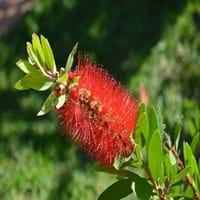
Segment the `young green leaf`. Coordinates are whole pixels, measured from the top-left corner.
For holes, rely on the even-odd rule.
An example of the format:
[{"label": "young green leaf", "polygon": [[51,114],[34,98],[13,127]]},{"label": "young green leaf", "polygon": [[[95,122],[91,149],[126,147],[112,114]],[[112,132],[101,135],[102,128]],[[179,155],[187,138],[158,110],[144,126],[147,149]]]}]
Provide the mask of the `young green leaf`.
[{"label": "young green leaf", "polygon": [[154,179],[157,180],[157,178],[162,176],[163,172],[162,174],[163,166],[162,167],[163,158],[163,150],[161,136],[160,132],[157,129],[153,134],[150,140],[147,153],[148,153],[148,162],[150,170]]},{"label": "young green leaf", "polygon": [[56,98],[55,105],[57,109],[61,108],[64,104],[66,100],[67,95],[65,94],[62,95]]},{"label": "young green leaf", "polygon": [[68,80],[68,74],[66,73],[62,74],[56,81],[58,83],[62,83]]},{"label": "young green leaf", "polygon": [[43,67],[45,67],[45,59],[43,51],[39,37],[34,33],[32,35],[32,41],[33,49],[38,59]]},{"label": "young green leaf", "polygon": [[25,76],[26,78],[24,80],[27,85],[31,88],[35,90],[42,91],[48,90],[54,83],[52,80],[42,75],[38,75],[34,76],[27,75]]},{"label": "young green leaf", "polygon": [[26,76],[23,77],[23,78],[18,81],[15,85],[15,88],[18,90],[27,90],[31,88],[26,82]]},{"label": "young green leaf", "polygon": [[132,184],[132,180],[130,179],[122,179],[118,181],[109,186],[107,189],[105,189],[99,197],[98,200],[119,200],[127,196],[132,193],[131,184]]},{"label": "young green leaf", "polygon": [[65,69],[67,71],[65,72],[70,72],[71,70],[72,65],[74,60],[74,55],[76,54],[78,46],[78,43],[76,43],[68,57]]},{"label": "young green leaf", "polygon": [[41,72],[35,67],[37,66],[32,65],[26,60],[19,60],[16,64],[24,73],[29,74],[40,74]]},{"label": "young green leaf", "polygon": [[45,59],[45,61],[49,70],[53,72],[56,72],[56,66],[54,57],[53,52],[48,41],[45,37],[41,35],[41,41],[43,52]]},{"label": "young green leaf", "polygon": [[36,65],[42,73],[42,74],[47,75],[43,66],[42,65],[42,64],[39,60],[33,49],[33,47],[31,43],[27,42],[27,52],[29,56],[29,57],[34,64],[36,64]]},{"label": "young green leaf", "polygon": [[38,113],[37,116],[41,116],[47,114],[51,109],[54,103],[54,101],[56,97],[53,91],[52,91],[47,98],[44,103],[41,109]]}]

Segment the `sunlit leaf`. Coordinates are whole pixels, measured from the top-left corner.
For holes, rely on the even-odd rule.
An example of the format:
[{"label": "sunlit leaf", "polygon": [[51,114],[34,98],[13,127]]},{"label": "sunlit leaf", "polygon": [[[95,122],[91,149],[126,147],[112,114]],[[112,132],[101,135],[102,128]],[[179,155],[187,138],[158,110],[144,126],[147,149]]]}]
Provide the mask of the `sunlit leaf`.
[{"label": "sunlit leaf", "polygon": [[66,94],[64,94],[56,98],[56,100],[55,105],[57,109],[61,108],[64,104],[66,100]]},{"label": "sunlit leaf", "polygon": [[32,42],[33,48],[35,53],[38,58],[38,59],[43,67],[45,67],[45,59],[43,51],[39,37],[34,33],[33,35],[32,33]]},{"label": "sunlit leaf", "polygon": [[54,92],[51,92],[50,94],[45,101],[41,109],[38,113],[37,116],[41,116],[47,114],[51,109],[53,105],[54,101],[56,97],[54,94]]},{"label": "sunlit leaf", "polygon": [[24,73],[30,74],[34,74],[34,75],[42,73],[36,68],[37,67],[32,65],[26,60],[19,60],[16,64]]},{"label": "sunlit leaf", "polygon": [[41,35],[41,41],[43,52],[45,59],[45,61],[49,70],[53,72],[56,72],[56,66],[54,57],[53,52],[48,41],[45,37]]},{"label": "sunlit leaf", "polygon": [[18,90],[27,90],[31,88],[26,82],[26,76],[23,77],[23,78],[18,81],[15,85],[15,88]]},{"label": "sunlit leaf", "polygon": [[44,91],[50,88],[54,83],[50,79],[46,77],[41,75],[33,76],[26,75],[25,81],[28,86],[35,90],[42,91]]},{"label": "sunlit leaf", "polygon": [[65,72],[70,72],[71,70],[72,65],[74,60],[74,55],[76,54],[78,46],[78,43],[76,43],[68,57],[65,69],[67,71]]},{"label": "sunlit leaf", "polygon": [[34,52],[33,47],[31,43],[27,42],[27,52],[29,56],[29,57],[33,63],[37,64],[36,65],[42,73],[43,74],[45,75],[46,73],[44,67],[43,67],[41,62],[39,60],[37,56]]},{"label": "sunlit leaf", "polygon": [[61,83],[68,80],[68,74],[66,73],[62,74],[56,81],[57,83]]},{"label": "sunlit leaf", "polygon": [[172,184],[171,182],[172,185],[177,183],[183,179],[184,179],[186,175],[189,171],[191,167],[189,167],[189,166],[185,168],[180,171],[177,175],[172,178]]}]

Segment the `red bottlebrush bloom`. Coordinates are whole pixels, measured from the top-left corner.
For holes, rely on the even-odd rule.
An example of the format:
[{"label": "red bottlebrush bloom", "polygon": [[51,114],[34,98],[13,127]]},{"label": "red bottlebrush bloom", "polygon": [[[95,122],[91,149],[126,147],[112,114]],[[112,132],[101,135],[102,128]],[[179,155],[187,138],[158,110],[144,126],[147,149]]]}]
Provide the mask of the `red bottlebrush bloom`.
[{"label": "red bottlebrush bloom", "polygon": [[79,56],[78,66],[76,70],[70,73],[70,79],[73,80],[73,77],[79,76],[80,78],[77,85],[68,88],[68,98],[64,105],[59,110],[60,115],[62,120],[64,129],[72,139],[78,142],[81,148],[85,150],[96,160],[105,167],[111,168],[115,157],[119,155],[127,157],[134,149],[134,145],[131,138],[133,132],[136,126],[138,107],[137,101],[119,84],[103,69],[96,66],[96,64],[92,63],[89,58],[83,58]]}]

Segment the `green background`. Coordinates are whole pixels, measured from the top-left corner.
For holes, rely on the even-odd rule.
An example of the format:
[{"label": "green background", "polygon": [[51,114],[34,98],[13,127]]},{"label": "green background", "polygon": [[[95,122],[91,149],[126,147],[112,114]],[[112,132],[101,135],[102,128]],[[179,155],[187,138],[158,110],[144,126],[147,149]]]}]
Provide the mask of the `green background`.
[{"label": "green background", "polygon": [[49,40],[54,52],[57,65],[61,67],[65,65],[69,53],[74,45],[78,41],[80,50],[89,54],[97,63],[102,64],[138,98],[140,83],[144,85],[150,96],[150,103],[161,107],[164,119],[167,125],[167,132],[171,134],[176,122],[182,118],[184,122],[183,136],[189,140],[199,129],[198,123],[194,123],[196,115],[200,115],[198,108],[200,96],[200,2],[193,0],[169,1],[147,0],[120,0],[112,1],[104,0],[100,1],[88,0],[34,0],[32,10],[18,20],[17,24],[0,38],[0,199],[60,199],[85,200],[96,199],[103,189],[114,181],[113,177],[104,173],[96,172],[94,163],[87,154],[78,149],[63,133],[60,127],[60,122],[55,113],[51,113],[47,116],[41,117],[36,116],[47,94],[31,91],[19,92],[14,89],[14,84],[23,75],[15,64],[18,59],[26,57],[25,42],[31,40],[31,34],[34,32],[45,35]]}]

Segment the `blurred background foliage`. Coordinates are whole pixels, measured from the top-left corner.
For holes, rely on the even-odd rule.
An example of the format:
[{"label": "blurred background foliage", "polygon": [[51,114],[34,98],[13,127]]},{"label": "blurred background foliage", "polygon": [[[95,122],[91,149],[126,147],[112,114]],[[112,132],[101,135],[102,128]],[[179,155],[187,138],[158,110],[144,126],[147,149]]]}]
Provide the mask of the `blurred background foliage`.
[{"label": "blurred background foliage", "polygon": [[[104,65],[113,75],[130,89],[139,98],[139,85],[144,85],[150,97],[150,103],[160,106],[167,126],[166,131],[170,133],[176,122],[182,119],[184,123],[183,136],[190,140],[194,134],[200,130],[200,110],[198,109],[200,100],[200,2],[196,0],[167,1],[149,0],[133,1],[129,0],[103,1],[83,0],[34,0],[30,11],[23,15],[11,29],[0,36],[0,165],[0,199],[71,199],[76,200],[83,199],[96,199],[98,195],[109,183],[113,182],[113,178],[103,173],[96,173],[93,161],[62,134],[58,117],[53,112],[46,117],[36,117],[36,113],[40,108],[45,97],[39,93],[33,92],[17,92],[13,86],[22,74],[15,64],[18,59],[26,57],[25,42],[31,40],[32,32],[41,33],[48,38],[52,46],[58,66],[64,66],[68,55],[75,42],[79,41],[79,49],[89,54],[96,62]],[[199,152],[197,148],[197,157]]]}]

